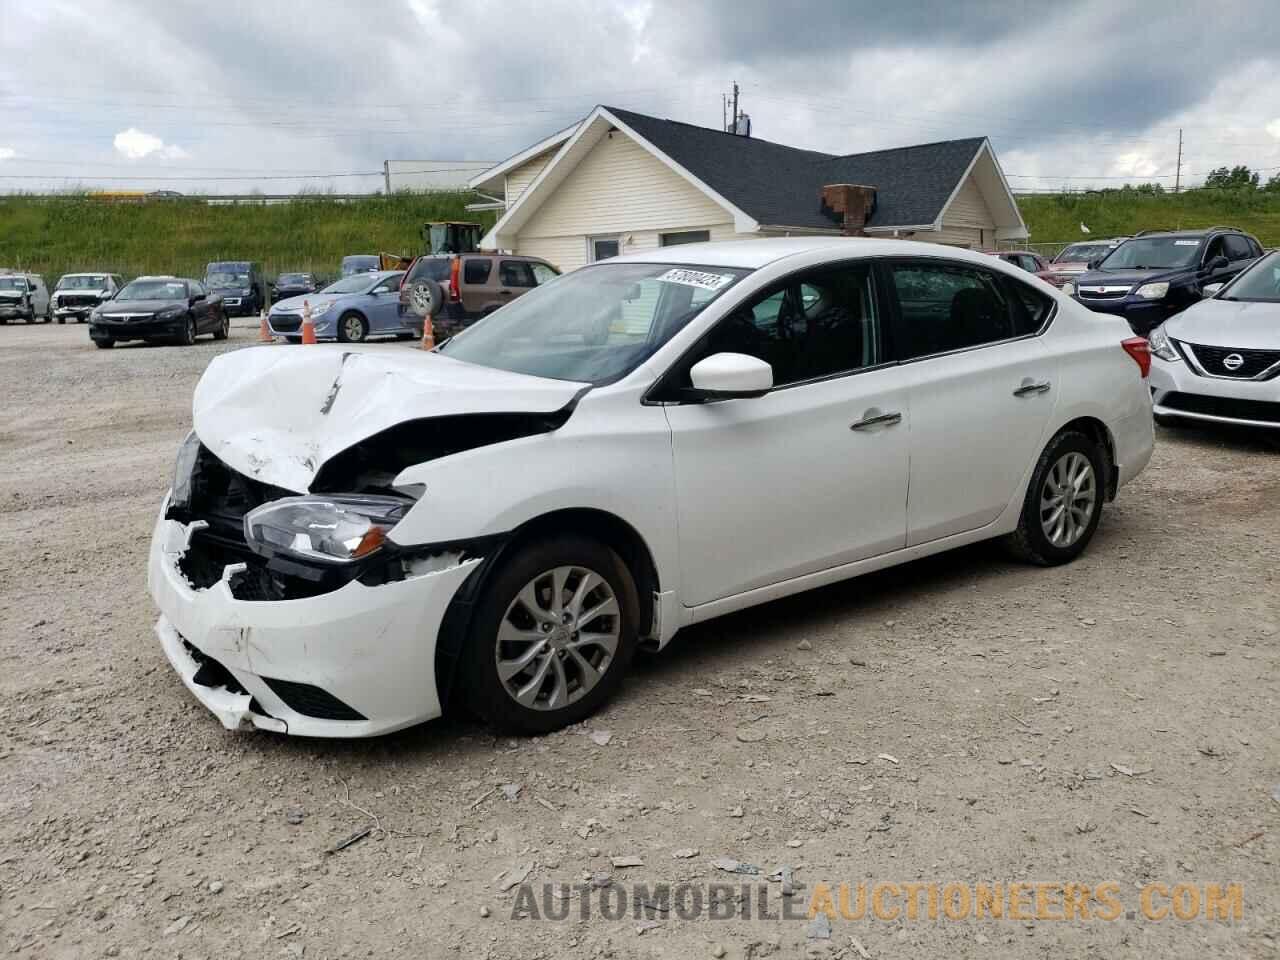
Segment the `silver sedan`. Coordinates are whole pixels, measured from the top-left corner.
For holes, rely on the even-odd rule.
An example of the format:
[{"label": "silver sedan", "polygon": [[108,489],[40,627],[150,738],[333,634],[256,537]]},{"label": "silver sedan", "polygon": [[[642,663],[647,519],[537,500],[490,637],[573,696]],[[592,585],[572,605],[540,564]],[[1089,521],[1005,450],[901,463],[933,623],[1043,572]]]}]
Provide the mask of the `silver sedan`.
[{"label": "silver sedan", "polygon": [[1274,252],[1262,257],[1210,297],[1175,315],[1151,333],[1150,342],[1153,361],[1150,377],[1156,420],[1165,424],[1183,419],[1237,424],[1280,430],[1280,253]]}]

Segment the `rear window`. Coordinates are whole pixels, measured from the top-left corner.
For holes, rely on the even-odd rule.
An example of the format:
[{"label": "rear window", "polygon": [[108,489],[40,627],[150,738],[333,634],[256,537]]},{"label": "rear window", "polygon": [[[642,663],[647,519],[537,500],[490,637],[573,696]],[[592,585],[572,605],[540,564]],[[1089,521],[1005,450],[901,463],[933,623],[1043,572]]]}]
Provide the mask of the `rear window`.
[{"label": "rear window", "polygon": [[486,283],[492,268],[492,261],[487,258],[468,258],[464,260],[463,277],[463,282],[472,285],[482,285]]},{"label": "rear window", "polygon": [[441,283],[448,281],[450,269],[450,257],[422,257],[413,265],[405,285],[431,280]]}]

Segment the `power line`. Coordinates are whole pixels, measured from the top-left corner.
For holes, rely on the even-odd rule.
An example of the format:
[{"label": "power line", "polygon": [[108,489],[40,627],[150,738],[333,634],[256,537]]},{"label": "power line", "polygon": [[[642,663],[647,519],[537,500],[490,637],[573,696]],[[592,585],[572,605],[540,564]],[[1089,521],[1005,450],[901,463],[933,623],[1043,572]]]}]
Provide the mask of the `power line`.
[{"label": "power line", "polygon": [[[65,180],[88,181],[132,182],[172,181],[177,182],[195,181],[200,182],[226,182],[295,180],[384,177],[384,170],[368,172],[337,172],[325,174],[289,175],[201,176],[58,176],[31,174],[0,174],[0,179],[11,180]],[[419,170],[396,171],[397,176],[437,173],[457,173],[455,168],[436,168]]]}]

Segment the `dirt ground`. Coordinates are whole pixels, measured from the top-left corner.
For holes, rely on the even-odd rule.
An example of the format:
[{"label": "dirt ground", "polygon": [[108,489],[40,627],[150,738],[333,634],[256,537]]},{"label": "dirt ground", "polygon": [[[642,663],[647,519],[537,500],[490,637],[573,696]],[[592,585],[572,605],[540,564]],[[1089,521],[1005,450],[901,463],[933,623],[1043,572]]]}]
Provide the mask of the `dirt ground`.
[{"label": "dirt ground", "polygon": [[[144,570],[151,525],[189,421],[191,389],[212,355],[249,344],[255,331],[238,324],[229,343],[94,350],[83,327],[0,327],[0,949],[31,958],[644,957],[1245,957],[1280,957],[1280,452],[1256,433],[1159,429],[1153,465],[1109,507],[1088,554],[1066,569],[1030,569],[983,545],[783,601],[686,631],[661,655],[641,661],[619,699],[583,728],[529,741],[497,738],[465,720],[440,721],[376,741],[329,742],[227,732],[184,690],[155,641]],[[928,919],[835,918],[828,938],[802,914],[823,884],[1116,883],[1117,919]],[[723,919],[632,907],[639,886],[666,882],[710,900],[707,884],[749,884],[747,906],[767,896],[771,918]],[[1150,883],[1243,885],[1240,919],[1146,919],[1139,889]],[[592,881],[600,890],[544,900],[541,885]],[[760,866],[759,876],[725,873],[717,857]],[[796,889],[788,900],[768,875],[786,866]],[[368,825],[370,834],[335,854],[325,851]],[[543,905],[570,907],[567,920],[543,917]],[[745,905],[718,892],[721,915]],[[601,896],[628,915],[601,916]],[[513,885],[527,872],[532,898]],[[784,900],[800,918],[777,918]]]}]

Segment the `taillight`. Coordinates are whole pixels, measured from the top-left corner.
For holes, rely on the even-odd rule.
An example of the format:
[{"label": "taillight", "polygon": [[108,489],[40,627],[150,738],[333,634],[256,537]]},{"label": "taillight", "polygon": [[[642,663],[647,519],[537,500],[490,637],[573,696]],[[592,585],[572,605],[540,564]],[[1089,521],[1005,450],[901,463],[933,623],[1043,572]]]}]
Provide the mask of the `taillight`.
[{"label": "taillight", "polygon": [[460,257],[456,256],[452,258],[450,266],[449,289],[449,298],[451,302],[458,302],[460,299],[460,281],[461,261]]},{"label": "taillight", "polygon": [[1147,379],[1151,366],[1151,358],[1150,345],[1145,337],[1132,337],[1122,341],[1121,345],[1139,366],[1141,377]]}]

